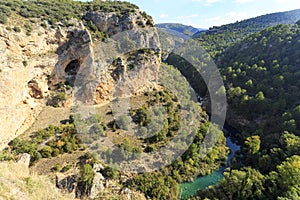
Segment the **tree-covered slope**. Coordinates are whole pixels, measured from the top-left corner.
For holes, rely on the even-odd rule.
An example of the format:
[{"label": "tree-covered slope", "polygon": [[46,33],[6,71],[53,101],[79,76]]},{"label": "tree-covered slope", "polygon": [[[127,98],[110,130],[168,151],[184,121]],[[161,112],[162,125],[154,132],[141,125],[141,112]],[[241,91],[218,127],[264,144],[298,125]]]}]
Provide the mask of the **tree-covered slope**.
[{"label": "tree-covered slope", "polygon": [[247,119],[252,123],[247,125],[253,130],[259,128],[254,124],[258,124],[261,129],[269,134],[276,133],[283,131],[290,131],[294,133],[299,133],[300,129],[299,108],[299,103],[300,95],[299,91],[300,85],[300,58],[300,30],[299,25],[280,25],[252,35],[228,49],[222,56],[220,65],[228,90],[228,99],[231,110]]},{"label": "tree-covered slope", "polygon": [[158,24],[154,25],[158,28],[161,28],[165,30],[169,30],[168,29],[179,32],[180,33],[182,33],[188,36],[192,36],[193,35],[199,31],[199,29],[194,27],[181,24],[177,23],[160,23],[162,24]]},{"label": "tree-covered slope", "polygon": [[[8,18],[14,14],[16,14],[26,18],[40,18],[46,21],[55,26],[57,22],[59,22],[64,25],[69,26],[68,21],[72,18],[82,19],[83,14],[87,12],[95,11],[110,12],[115,12],[119,15],[122,15],[126,13],[132,13],[139,9],[136,5],[127,2],[121,1],[102,1],[100,5],[98,1],[93,1],[85,2],[69,0],[29,0],[25,1],[21,0],[0,0],[0,23],[5,24]],[[153,19],[144,12],[143,11],[143,16],[153,23]]]},{"label": "tree-covered slope", "polygon": [[256,32],[259,32],[269,27],[272,27],[281,24],[293,24],[297,22],[300,18],[300,9],[296,9],[298,10],[268,14],[234,23],[229,24],[211,28],[207,31],[203,32],[203,31],[196,33],[193,37],[200,40],[204,48],[212,53],[212,57],[219,53],[223,51],[229,46],[239,40],[241,40],[250,35]]},{"label": "tree-covered slope", "polygon": [[300,23],[298,22],[294,25],[281,25],[263,30],[250,36],[243,40],[236,43],[222,54],[219,64],[226,86],[229,107],[228,122],[236,127],[242,132],[237,136],[241,144],[241,150],[233,160],[231,168],[224,173],[224,177],[219,184],[204,191],[199,191],[197,199],[260,199],[264,200],[283,199],[300,199],[300,193],[300,156],[300,84]]}]

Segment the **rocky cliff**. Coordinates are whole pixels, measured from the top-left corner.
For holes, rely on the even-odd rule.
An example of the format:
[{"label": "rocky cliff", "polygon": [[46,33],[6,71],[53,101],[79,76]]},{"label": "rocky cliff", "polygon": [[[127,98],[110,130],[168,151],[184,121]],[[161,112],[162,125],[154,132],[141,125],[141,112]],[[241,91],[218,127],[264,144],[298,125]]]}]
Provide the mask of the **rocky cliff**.
[{"label": "rocky cliff", "polygon": [[34,31],[28,36],[22,29],[20,33],[15,31],[10,28],[18,25],[20,21],[17,22],[12,20],[8,22],[9,26],[0,25],[0,52],[1,56],[0,63],[0,120],[0,126],[2,130],[0,137],[0,148],[4,147],[6,143],[24,131],[31,125],[35,118],[45,105],[45,99],[48,94],[48,78],[51,74],[53,70],[53,67],[57,61],[58,56],[54,53],[58,46],[55,36],[55,30],[44,28],[36,24],[32,24]]},{"label": "rocky cliff", "polygon": [[[43,19],[29,19],[16,15],[11,16],[5,25],[0,24],[0,51],[1,55],[0,62],[0,126],[2,131],[0,135],[0,149],[6,146],[9,141],[21,134],[31,126],[37,116],[45,106],[54,101],[56,106],[70,107],[74,101],[78,100],[86,103],[95,104],[104,103],[111,100],[119,94],[122,96],[122,89],[117,93],[114,87],[123,77],[131,78],[129,71],[139,71],[132,80],[125,95],[133,95],[155,85],[160,63],[160,55],[158,50],[151,50],[147,53],[134,51],[121,55],[116,59],[105,63],[101,62],[101,42],[92,37],[93,31],[89,26],[92,22],[97,28],[96,32],[100,32],[112,36],[124,31],[136,30],[153,26],[153,22],[138,10],[128,14],[124,13],[95,11],[83,13],[83,21],[76,19],[71,19],[68,27],[62,25],[58,22],[55,28]],[[143,41],[148,40],[143,37]]]}]

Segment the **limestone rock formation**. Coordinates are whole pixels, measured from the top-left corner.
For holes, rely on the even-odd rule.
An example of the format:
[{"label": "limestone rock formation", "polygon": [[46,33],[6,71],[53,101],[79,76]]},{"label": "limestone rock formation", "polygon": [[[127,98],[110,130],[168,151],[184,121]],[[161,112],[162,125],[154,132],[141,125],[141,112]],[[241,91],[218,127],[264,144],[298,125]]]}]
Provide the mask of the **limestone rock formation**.
[{"label": "limestone rock formation", "polygon": [[124,31],[136,29],[137,27],[144,28],[148,26],[153,26],[153,24],[152,19],[149,19],[144,16],[139,12],[123,13],[125,14],[120,15],[119,13],[113,12],[87,12],[84,17],[84,19],[88,21],[92,21],[100,31],[106,33],[110,36]]},{"label": "limestone rock formation", "polygon": [[[66,96],[67,100],[62,106],[69,107],[77,101],[84,103],[95,104],[106,103],[116,97],[126,97],[140,93],[156,85],[161,58],[155,31],[137,30],[143,28],[151,28],[153,24],[152,19],[138,10],[134,12],[125,13],[105,12],[89,12],[85,14],[84,18],[93,22],[99,30],[109,35],[124,38],[122,33],[128,31],[132,33],[121,42],[120,46],[115,45],[112,51],[93,41],[91,35],[81,22],[73,20],[70,27],[59,27],[55,30],[49,26],[43,27],[38,23],[31,23],[33,31],[29,34],[24,30],[17,32],[0,24],[0,65],[0,126],[4,131],[0,135],[0,149],[4,148],[8,142],[28,129],[45,106],[53,92],[60,92],[55,85],[61,83],[70,85],[72,88]],[[9,26],[15,26],[16,21],[8,21]],[[147,53],[138,50],[147,48],[152,49]],[[18,26],[25,26],[21,25],[22,17]],[[118,58],[114,63],[112,58]],[[106,55],[109,51],[109,60]],[[118,40],[116,37],[110,40]]]},{"label": "limestone rock formation", "polygon": [[48,76],[50,76],[53,70],[53,67],[58,57],[53,53],[58,46],[55,42],[54,31],[49,29],[45,29],[38,25],[34,24],[34,32],[27,36],[24,31],[19,32],[19,33],[12,30],[7,30],[4,25],[0,25],[0,103],[0,127],[3,130],[0,135],[0,149],[2,149],[9,141],[23,132],[32,124],[35,118],[45,105],[44,97],[48,95]]},{"label": "limestone rock formation", "polygon": [[105,179],[101,173],[97,172],[96,171],[94,178],[93,183],[90,194],[90,198],[92,198],[92,199],[97,197],[98,193],[104,190],[105,189],[104,182],[105,184]]},{"label": "limestone rock formation", "polygon": [[29,167],[31,157],[30,154],[26,153],[25,153],[21,155],[20,158],[17,163],[22,164],[23,164],[28,167]]},{"label": "limestone rock formation", "polygon": [[67,193],[71,193],[75,191],[77,183],[77,175],[66,176],[65,178],[65,176],[61,176],[57,175],[56,178],[56,187],[60,189],[61,189],[62,192]]},{"label": "limestone rock formation", "polygon": [[100,82],[96,90],[96,103],[102,103],[113,99],[117,97],[127,97],[141,93],[152,88],[155,88],[158,80],[158,75],[160,64],[160,54],[154,53],[156,52],[150,49],[147,53],[143,51],[137,52],[133,52],[118,58],[110,65],[107,67],[105,72],[100,74]]}]

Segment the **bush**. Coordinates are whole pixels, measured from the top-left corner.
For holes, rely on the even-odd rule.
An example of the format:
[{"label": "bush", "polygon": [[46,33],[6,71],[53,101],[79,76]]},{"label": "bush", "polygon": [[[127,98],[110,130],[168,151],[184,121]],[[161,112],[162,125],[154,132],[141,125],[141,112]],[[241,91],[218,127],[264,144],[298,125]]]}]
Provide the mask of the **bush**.
[{"label": "bush", "polygon": [[67,96],[65,92],[62,92],[58,94],[54,97],[60,101],[64,101],[67,100]]},{"label": "bush", "polygon": [[53,149],[52,153],[52,157],[55,157],[59,155],[60,153],[59,149],[55,148],[56,149]]},{"label": "bush", "polygon": [[93,168],[90,164],[86,164],[81,168],[79,176],[80,183],[81,182],[88,187],[90,187],[92,184],[94,178],[94,174],[95,174],[93,170]]},{"label": "bush", "polygon": [[13,29],[14,31],[19,33],[20,31],[21,33],[21,29],[20,28],[15,26]]},{"label": "bush", "polygon": [[61,170],[61,165],[60,164],[56,164],[55,167],[54,167],[50,170],[55,172],[56,171],[57,172]]},{"label": "bush", "polygon": [[63,167],[61,171],[62,173],[66,172],[70,170],[72,166],[71,165],[67,165]]},{"label": "bush", "polygon": [[131,119],[129,116],[123,115],[119,117],[118,118],[116,121],[117,125],[122,129],[124,130],[128,130],[129,128],[129,126]]},{"label": "bush", "polygon": [[22,62],[22,63],[25,68],[28,64],[29,63],[25,60],[23,61]]},{"label": "bush", "polygon": [[0,14],[0,23],[5,24],[7,23],[7,16],[2,14]]},{"label": "bush", "polygon": [[52,154],[53,150],[50,146],[47,146],[43,147],[40,151],[40,152],[43,158],[50,158]]},{"label": "bush", "polygon": [[72,144],[70,142],[66,142],[63,148],[64,148],[64,152],[69,153],[71,153],[73,150]]},{"label": "bush", "polygon": [[114,179],[118,178],[119,174],[119,172],[117,170],[110,167],[106,167],[100,171],[102,175],[106,177],[107,178]]}]

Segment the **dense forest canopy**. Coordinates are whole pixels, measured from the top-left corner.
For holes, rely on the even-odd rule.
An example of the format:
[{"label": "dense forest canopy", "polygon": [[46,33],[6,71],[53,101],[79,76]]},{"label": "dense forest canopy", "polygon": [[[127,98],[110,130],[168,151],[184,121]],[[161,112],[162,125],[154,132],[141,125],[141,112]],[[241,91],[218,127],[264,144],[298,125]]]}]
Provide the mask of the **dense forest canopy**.
[{"label": "dense forest canopy", "polygon": [[[300,22],[299,10],[285,13],[277,13],[218,27],[196,38],[211,55],[215,60],[223,77],[228,100],[228,106],[227,122],[242,133],[234,136],[241,145],[241,150],[233,160],[231,168],[226,171],[222,180],[219,184],[204,191],[199,191],[197,199],[296,199],[300,197],[299,182],[293,180],[299,179],[300,129],[300,58]],[[179,69],[192,85],[196,80],[195,76],[196,72],[190,64],[176,55],[170,55],[166,61]],[[206,88],[198,85],[194,88],[199,94],[204,95]]]},{"label": "dense forest canopy", "polygon": [[202,44],[205,49],[210,52],[214,58],[217,54],[221,54],[227,47],[236,42],[243,39],[248,36],[254,33],[259,32],[267,28],[282,24],[293,24],[297,22],[300,18],[300,9],[291,11],[269,14],[249,19],[238,22],[220,26],[215,26],[206,31],[200,31],[193,36],[193,38],[198,39]]},{"label": "dense forest canopy", "polygon": [[224,79],[229,105],[228,122],[242,132],[239,137],[242,147],[239,155],[235,157],[232,168],[225,172],[223,180],[216,186],[204,191],[199,191],[199,198],[224,199],[298,199],[300,195],[299,184],[300,172],[299,158],[300,150],[300,95],[299,91],[300,87],[300,30],[299,21],[293,25],[281,24],[250,35],[244,39],[233,44],[217,57],[219,67]]}]

